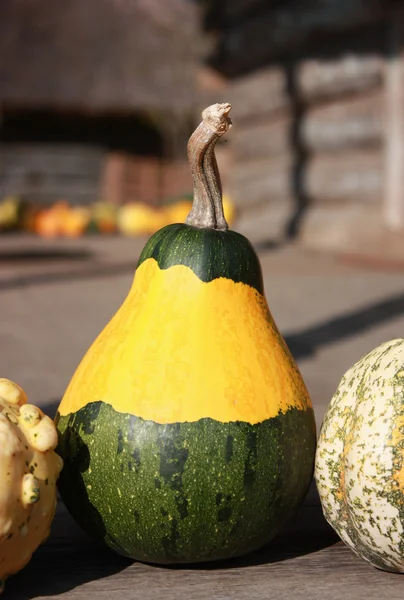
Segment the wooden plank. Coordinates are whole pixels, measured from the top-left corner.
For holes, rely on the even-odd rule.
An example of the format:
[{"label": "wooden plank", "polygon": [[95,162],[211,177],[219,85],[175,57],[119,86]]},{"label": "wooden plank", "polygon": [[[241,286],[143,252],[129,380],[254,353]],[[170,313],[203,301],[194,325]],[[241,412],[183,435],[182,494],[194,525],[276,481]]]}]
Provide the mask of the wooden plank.
[{"label": "wooden plank", "polygon": [[325,105],[315,106],[306,113],[301,124],[301,137],[304,147],[311,151],[328,150],[339,150],[353,148],[373,146],[380,146],[383,141],[383,122],[382,105],[383,95],[381,91],[377,90],[363,95],[344,98],[340,98],[336,101]]},{"label": "wooden plank", "polygon": [[384,61],[379,57],[368,57],[353,56],[336,60],[313,60],[300,62],[296,68],[294,88],[295,98],[292,98],[289,89],[288,79],[291,75],[282,67],[267,67],[236,79],[224,91],[219,93],[220,98],[233,104],[232,114],[234,119],[235,127],[243,120],[257,120],[281,118],[282,114],[292,115],[294,102],[298,101],[308,104],[346,98],[350,95],[368,92],[372,97],[381,89],[383,77]]},{"label": "wooden plank", "polygon": [[325,105],[314,106],[302,115],[300,124],[296,124],[291,117],[283,115],[278,118],[264,118],[248,121],[243,120],[233,127],[231,143],[236,161],[241,161],[276,156],[292,150],[293,127],[300,127],[300,140],[304,148],[310,151],[325,151],[380,146],[383,140],[382,93],[377,90],[373,92],[358,96],[350,96]]},{"label": "wooden plank", "polygon": [[[60,503],[49,537],[34,555],[27,567],[7,581],[4,600],[86,600],[94,597],[100,600],[330,600],[400,600],[403,595],[403,577],[375,569],[357,557],[334,536],[323,519],[313,487],[301,510],[268,546],[246,557],[214,565],[191,565],[184,567],[162,567],[134,562],[116,555],[91,541],[75,524]],[[54,415],[61,396],[80,358],[127,294],[142,244],[141,240],[98,236],[73,240],[51,241],[18,235],[0,237],[2,268],[0,303],[2,318],[3,372],[26,388],[30,401],[39,401],[48,414]],[[404,323],[402,312],[402,275],[344,265],[334,256],[306,251],[296,244],[260,253],[269,305],[277,322],[301,362],[319,422],[344,370],[382,338],[391,339]],[[41,278],[51,267],[56,277]],[[15,260],[19,255],[30,257],[26,262]],[[65,279],[57,277],[64,269],[69,271]],[[8,261],[10,270],[5,276]]]},{"label": "wooden plank", "polygon": [[364,202],[379,202],[383,187],[383,157],[381,151],[375,150],[373,151],[356,151],[345,152],[340,155],[318,155],[312,158],[307,165],[306,176],[306,190],[308,197],[312,200],[320,202],[338,202],[358,199]]},{"label": "wooden plank", "polygon": [[[381,51],[382,37],[373,33],[369,36],[359,31],[370,24],[379,34],[379,26],[384,10],[379,0],[371,0],[365,4],[359,0],[355,2],[328,2],[321,5],[317,3],[308,6],[296,1],[278,10],[265,9],[247,19],[242,19],[233,25],[225,22],[221,32],[215,53],[211,60],[212,64],[228,77],[233,77],[270,62],[278,63],[292,58],[296,60],[305,55],[314,54],[316,50],[323,54],[329,53],[333,50],[336,55],[340,54],[344,47],[353,50],[363,47],[369,51],[369,44]],[[355,47],[351,48],[352,42]]]},{"label": "wooden plank", "polygon": [[[34,189],[28,188],[18,190],[17,196],[26,201],[36,203],[43,205],[51,204],[61,200],[67,201],[70,205],[87,205],[99,200],[104,199],[100,196],[97,188],[89,189],[78,189],[62,193],[55,190],[43,190],[40,192]],[[10,193],[3,195],[0,190],[0,198],[6,197],[8,195],[14,195]]]},{"label": "wooden plank", "polygon": [[288,152],[291,146],[291,133],[292,121],[290,117],[284,115],[277,119],[263,119],[246,123],[242,122],[238,125],[236,124],[232,131],[232,138],[231,143],[236,161],[241,161],[268,157],[268,158]]},{"label": "wooden plank", "polygon": [[220,16],[220,22],[228,24],[228,22],[234,20],[242,18],[245,19],[247,15],[255,12],[256,13],[258,9],[267,8],[268,4],[275,5],[277,4],[273,0],[267,1],[269,0],[222,0],[218,12]]},{"label": "wooden plank", "polygon": [[77,527],[60,502],[49,539],[37,551],[25,569],[7,581],[6,594],[14,600],[28,600],[45,597],[49,600],[74,599],[81,600],[95,594],[99,600],[117,600],[123,596],[129,600],[154,600],[161,597],[174,600],[203,600],[207,598],[247,600],[265,600],[270,597],[280,600],[308,600],[338,600],[342,597],[347,600],[401,598],[401,578],[375,569],[353,554],[338,538],[325,522],[313,491],[298,513],[272,542],[263,548],[247,556],[220,563],[169,567],[149,565],[121,557],[96,544]]},{"label": "wooden plank", "polygon": [[89,148],[83,145],[13,144],[0,144],[0,198],[6,195],[18,195],[29,200],[47,203],[63,198],[74,204],[88,203],[99,199],[99,182],[103,164],[104,150],[99,148]]},{"label": "wooden plank", "polygon": [[[310,199],[317,202],[335,202],[359,199],[364,202],[378,202],[382,191],[383,181],[383,158],[381,150],[370,150],[368,151],[349,151],[339,154],[314,155],[306,164],[303,182],[303,192]],[[230,180],[230,188],[236,205],[242,208],[246,206],[275,202],[292,198],[294,194],[293,188],[295,162],[291,154],[283,157],[274,159],[259,159],[236,164]]]},{"label": "wooden plank", "polygon": [[[234,21],[246,20],[250,15],[265,14],[269,6],[273,14],[276,11],[281,14],[288,10],[295,11],[300,9],[305,12],[312,10],[315,15],[324,22],[329,11],[331,18],[335,15],[332,11],[336,6],[340,7],[340,12],[346,8],[337,0],[325,2],[310,0],[301,0],[298,2],[289,2],[289,7],[281,6],[285,4],[282,0],[221,0],[219,6],[212,2],[206,3],[213,9],[216,16],[216,21],[209,20],[215,29],[228,26]],[[366,18],[373,11],[377,10],[379,4],[371,0],[365,7],[362,0],[351,0],[349,4],[351,9],[356,9],[357,14],[361,14]],[[301,20],[296,18],[297,24],[301,26]],[[347,19],[352,15],[348,14]]]},{"label": "wooden plank", "polygon": [[260,70],[246,76],[241,77],[231,83],[222,95],[233,105],[232,114],[235,124],[244,118],[256,118],[271,113],[287,110],[290,106],[290,99],[286,87],[286,76],[284,70],[280,68],[273,67]]},{"label": "wooden plank", "polygon": [[243,208],[247,206],[265,203],[276,202],[281,199],[290,198],[292,194],[291,187],[291,177],[290,175],[293,162],[293,158],[290,154],[274,159],[263,159],[251,161],[247,161],[243,163],[236,163],[229,181],[230,190],[236,206]]},{"label": "wooden plank", "polygon": [[40,143],[28,142],[24,143],[18,142],[2,142],[0,145],[0,153],[4,152],[8,154],[17,155],[31,153],[35,149],[43,155],[52,156],[78,155],[82,157],[92,158],[104,155],[104,151],[99,145],[91,146],[85,144],[65,143]]},{"label": "wooden plank", "polygon": [[383,256],[389,245],[385,243],[383,249],[378,239],[378,233],[381,229],[380,224],[380,211],[379,198],[374,202],[364,201],[361,195],[356,195],[355,199],[350,198],[348,202],[319,202],[313,201],[303,220],[299,235],[299,241],[304,247],[318,250],[322,252],[345,253],[350,250],[359,251],[366,253],[376,252]]},{"label": "wooden plank", "polygon": [[327,60],[307,60],[300,62],[297,68],[297,87],[300,96],[304,102],[317,102],[340,97],[382,85],[384,61],[380,56],[369,56],[352,55],[342,58]]},{"label": "wooden plank", "polygon": [[286,231],[291,218],[294,212],[294,203],[292,198],[279,197],[275,200],[267,198],[256,204],[250,204],[244,203],[239,208],[236,226],[238,231],[244,235],[254,244],[276,240],[284,240]]},{"label": "wooden plank", "polygon": [[0,186],[23,186],[27,185],[31,187],[36,187],[40,188],[48,186],[52,187],[61,186],[59,187],[82,186],[93,185],[98,182],[99,176],[99,172],[91,173],[65,174],[43,173],[17,172],[9,172],[4,174],[0,174]]},{"label": "wooden plank", "polygon": [[24,145],[2,143],[0,146],[0,169],[2,172],[12,169],[19,172],[29,170],[73,173],[99,170],[105,153],[103,149],[98,148],[90,149],[84,146],[56,145],[28,144]]},{"label": "wooden plank", "polygon": [[403,50],[404,30],[404,14],[402,9],[395,13],[391,25],[390,38],[392,49],[392,54],[386,64],[385,91],[385,166],[386,170],[383,209],[384,222],[391,229],[396,230],[404,227],[404,198],[403,194],[404,184],[404,54]]}]

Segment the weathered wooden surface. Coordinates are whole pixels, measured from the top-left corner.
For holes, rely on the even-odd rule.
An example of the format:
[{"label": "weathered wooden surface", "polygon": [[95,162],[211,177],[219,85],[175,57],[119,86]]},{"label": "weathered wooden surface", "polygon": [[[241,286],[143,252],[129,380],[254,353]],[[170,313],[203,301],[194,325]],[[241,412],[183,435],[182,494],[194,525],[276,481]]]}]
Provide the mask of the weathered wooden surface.
[{"label": "weathered wooden surface", "polygon": [[242,163],[246,160],[265,158],[272,158],[283,154],[291,149],[291,142],[290,138],[291,134],[292,121],[291,116],[287,114],[283,114],[279,118],[271,119],[258,119],[236,125],[231,132],[231,144],[234,154],[234,159]]},{"label": "weathered wooden surface", "polygon": [[157,157],[135,156],[126,153],[108,152],[98,147],[88,147],[80,145],[58,144],[24,144],[2,143],[0,147],[0,198],[9,195],[18,195],[27,200],[44,203],[50,203],[63,198],[74,204],[86,204],[101,200],[113,202],[119,204],[130,201],[137,201],[154,204],[166,198],[188,193],[192,190],[192,180],[187,160],[179,161],[163,160]]},{"label": "weathered wooden surface", "polygon": [[236,163],[230,175],[229,185],[232,196],[236,205],[247,211],[249,206],[266,203],[269,211],[274,202],[291,197],[291,173],[293,162],[293,158],[291,154],[287,154],[283,156],[270,158],[258,158],[254,160]]},{"label": "weathered wooden surface", "polygon": [[[110,600],[121,598],[149,600],[162,597],[177,599],[222,598],[268,598],[267,594],[280,599],[290,597],[291,589],[295,589],[293,597],[304,598],[309,586],[313,585],[312,598],[320,598],[319,591],[323,588],[325,575],[330,578],[326,585],[330,591],[341,576],[341,569],[345,567],[347,577],[351,578],[358,571],[365,575],[372,568],[360,564],[342,544],[323,520],[318,500],[313,488],[304,506],[280,536],[266,547],[246,557],[218,564],[180,567],[163,567],[138,563],[118,556],[92,542],[75,524],[60,502],[54,522],[51,536],[45,545],[38,550],[28,567],[16,577],[7,582],[6,595],[15,600],[27,600],[35,598],[84,598],[92,594]],[[315,585],[309,576],[316,568],[321,572],[322,582]],[[339,565],[335,567],[333,561],[338,561]]]},{"label": "weathered wooden surface", "polygon": [[253,118],[239,122],[232,131],[231,142],[235,160],[242,162],[253,159],[278,156],[292,150],[294,145],[294,131],[299,127],[299,141],[307,152],[323,152],[372,147],[381,147],[383,139],[383,94],[377,90],[368,94],[338,99],[334,102],[311,106],[297,119],[289,110],[271,118]]},{"label": "weathered wooden surface", "polygon": [[300,136],[302,145],[309,151],[314,152],[322,151],[322,152],[372,147],[381,147],[383,140],[384,129],[383,110],[383,94],[377,89],[375,92],[346,98],[340,98],[331,103],[313,107],[306,112],[302,119]]},{"label": "weathered wooden surface", "polygon": [[305,190],[312,200],[320,202],[334,202],[360,199],[361,202],[379,202],[383,188],[383,156],[379,150],[370,150],[365,152],[346,151],[335,156],[317,154],[307,163]]},{"label": "weathered wooden surface", "polygon": [[303,99],[307,102],[315,102],[337,98],[342,98],[350,94],[361,92],[369,89],[380,87],[382,83],[384,61],[381,56],[364,54],[351,54],[333,59],[316,59],[300,61],[297,65],[297,87]]},{"label": "weathered wooden surface", "polygon": [[281,236],[287,222],[286,212],[300,211],[303,204],[346,202],[380,203],[384,182],[384,165],[383,150],[385,119],[384,112],[383,77],[384,61],[381,57],[352,55],[335,59],[302,60],[291,67],[272,66],[262,69],[237,79],[229,85],[225,96],[234,104],[234,126],[229,145],[233,155],[232,169],[229,173],[229,188],[236,204],[244,211],[248,207],[267,206],[261,210],[261,216],[273,224],[270,230]]},{"label": "weathered wooden surface", "polygon": [[[346,18],[349,24],[349,18],[353,13],[359,17],[361,14],[365,18],[370,16],[377,7],[377,2],[371,1],[365,4],[359,0],[351,0],[348,2],[308,0],[300,1],[297,5],[289,7],[278,0],[222,0],[219,7],[215,6],[216,3],[208,0],[205,4],[216,12],[216,16],[219,21],[216,25],[221,25],[225,21],[228,25],[235,21],[254,15],[258,12],[262,14],[266,9],[270,9],[275,16],[279,18],[284,26],[288,26],[290,22],[297,25],[298,30],[294,35],[299,35],[299,29],[304,29],[312,23],[320,22],[320,24],[326,25],[332,20],[337,8],[340,8],[337,23],[339,19],[344,18],[344,13],[348,8],[348,16]],[[281,18],[288,10],[293,14],[286,20]],[[300,14],[307,13],[302,19]],[[297,13],[294,17],[293,13]]]},{"label": "weathered wooden surface", "polygon": [[53,536],[35,557],[23,574],[8,583],[5,599],[19,600],[68,598],[83,599],[94,596],[102,600],[135,599],[154,600],[158,598],[181,600],[230,599],[245,600],[274,598],[281,600],[293,598],[319,600],[350,600],[381,599],[398,600],[402,598],[402,580],[400,576],[378,572],[358,559],[322,525],[318,506],[307,506],[301,511],[293,526],[268,547],[248,557],[219,565],[182,568],[164,568],[131,562],[95,546],[77,530],[61,508],[56,517]]},{"label": "weathered wooden surface", "polygon": [[265,115],[278,112],[287,109],[290,104],[290,99],[286,87],[286,80],[284,68],[279,67],[266,68],[249,74],[232,81],[226,89],[220,93],[222,99],[232,103],[233,107],[232,112],[235,124],[243,118],[253,119]]},{"label": "weathered wooden surface", "polygon": [[233,116],[236,124],[242,119],[252,120],[259,118],[270,118],[285,111],[292,110],[292,104],[296,99],[310,105],[332,100],[342,101],[352,95],[360,93],[369,93],[371,97],[374,90],[380,90],[382,83],[384,62],[382,58],[377,56],[367,56],[352,55],[336,59],[317,59],[297,61],[293,66],[279,65],[262,68],[232,80],[223,91],[218,92],[222,99],[233,104]]},{"label": "weathered wooden surface", "polygon": [[[311,202],[320,203],[359,200],[363,203],[379,202],[383,189],[383,154],[377,149],[360,152],[353,150],[339,153],[335,155],[317,153],[304,162],[304,175],[300,178],[299,187],[300,192],[309,198]],[[279,157],[260,158],[236,163],[231,173],[229,185],[235,203],[243,211],[247,211],[252,206],[261,205],[264,211],[270,212],[276,203],[296,201],[298,162],[290,153]]]},{"label": "weathered wooden surface", "polygon": [[256,2],[251,7],[243,3],[239,8],[233,7],[229,12],[228,5],[234,5],[230,0],[215,7],[208,16],[209,21],[208,26],[215,31],[217,41],[210,61],[223,73],[230,77],[239,75],[269,62],[278,62],[290,58],[297,58],[303,56],[324,55],[339,56],[346,50],[367,52],[383,50],[383,35],[384,17],[389,9],[388,3],[377,0],[369,2],[332,0],[325,2],[311,1],[287,3],[276,2],[272,8],[268,2]]},{"label": "weathered wooden surface", "polygon": [[[108,600],[134,599],[217,600],[308,600],[401,600],[403,596],[403,576],[377,571],[358,558],[337,539],[322,517],[316,493],[312,488],[300,512],[269,546],[247,557],[222,564],[170,568],[141,564],[124,559],[94,544],[74,523],[60,503],[49,540],[35,553],[30,565],[8,580],[3,600],[53,600],[98,598]],[[2,375],[18,381],[28,392],[30,401],[38,403],[52,416],[73,371],[87,348],[124,299],[130,287],[136,261],[145,240],[91,237],[80,240],[46,241],[26,236],[2,236],[0,240],[0,290]],[[404,309],[403,262],[389,270],[354,266],[330,257],[308,253],[297,246],[274,251],[260,250],[267,297],[274,317],[298,361],[312,398],[319,425],[329,400],[345,370],[366,352],[404,329]]]},{"label": "weathered wooden surface", "polygon": [[386,225],[393,230],[401,230],[404,226],[404,203],[402,191],[403,185],[404,159],[404,57],[403,49],[404,33],[404,12],[402,7],[392,15],[391,28],[391,56],[386,63],[385,90],[385,98],[384,109],[386,114],[385,139],[385,157],[386,169],[383,208],[383,215]]},{"label": "weathered wooden surface", "polygon": [[104,150],[97,148],[89,148],[83,145],[21,144],[0,144],[0,198],[7,195],[19,195],[31,201],[50,202],[63,198],[67,199],[73,203],[87,203],[99,199],[99,185],[104,156]]}]

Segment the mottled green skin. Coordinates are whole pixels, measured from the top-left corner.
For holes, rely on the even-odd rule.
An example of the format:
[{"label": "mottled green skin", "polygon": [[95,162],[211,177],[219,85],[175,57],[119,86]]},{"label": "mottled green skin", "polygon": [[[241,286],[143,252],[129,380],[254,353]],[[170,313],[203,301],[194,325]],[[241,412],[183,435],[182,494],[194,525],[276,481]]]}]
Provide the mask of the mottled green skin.
[{"label": "mottled green skin", "polygon": [[69,511],[84,530],[119,553],[143,561],[155,563],[184,563],[216,560],[242,555],[261,546],[270,540],[301,504],[312,478],[316,440],[313,410],[301,411],[294,409],[255,425],[242,422],[223,423],[207,418],[194,422],[159,424],[127,414],[118,413],[107,403],[95,401],[71,416],[57,416],[56,420],[60,438],[58,450],[64,460],[64,467],[59,480],[60,493]]},{"label": "mottled green skin", "polygon": [[[321,427],[316,455],[315,476],[325,518],[348,546],[364,559],[379,569],[404,573],[404,493],[397,480],[397,474],[403,469],[404,453],[403,427],[404,423],[404,339],[398,339],[384,343],[366,355],[345,373],[330,403]],[[397,430],[401,430],[401,435],[393,442]]]},{"label": "mottled green skin", "polygon": [[139,259],[138,267],[148,258],[154,258],[162,270],[175,265],[186,265],[204,282],[208,282],[220,277],[228,278],[236,282],[242,282],[254,288],[263,295],[264,291],[262,272],[259,260],[250,242],[242,235],[233,231],[220,231],[208,228],[199,228],[183,224],[173,224],[162,228],[152,236],[146,244]]}]

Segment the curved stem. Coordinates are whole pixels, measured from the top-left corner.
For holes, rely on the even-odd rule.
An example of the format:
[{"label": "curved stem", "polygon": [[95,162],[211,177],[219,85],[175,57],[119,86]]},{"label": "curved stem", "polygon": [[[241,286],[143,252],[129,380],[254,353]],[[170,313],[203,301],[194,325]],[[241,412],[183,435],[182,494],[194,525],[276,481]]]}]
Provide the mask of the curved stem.
[{"label": "curved stem", "polygon": [[227,230],[228,226],[223,213],[221,180],[214,151],[216,143],[221,136],[226,133],[231,126],[231,121],[228,115],[231,109],[231,104],[214,104],[202,112],[203,120],[190,138],[188,144],[188,156],[194,184],[194,197],[192,209],[186,220],[187,224],[201,228],[211,228],[221,230]]}]

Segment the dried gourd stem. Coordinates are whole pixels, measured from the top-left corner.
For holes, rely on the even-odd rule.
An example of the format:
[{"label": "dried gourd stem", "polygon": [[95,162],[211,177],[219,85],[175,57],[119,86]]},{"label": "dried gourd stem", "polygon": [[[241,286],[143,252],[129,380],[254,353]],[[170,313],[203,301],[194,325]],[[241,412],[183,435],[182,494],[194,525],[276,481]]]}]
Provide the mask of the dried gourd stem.
[{"label": "dried gourd stem", "polygon": [[219,230],[228,230],[228,225],[224,216],[222,200],[222,190],[219,172],[214,151],[216,143],[221,136],[226,133],[231,126],[231,121],[228,115],[231,109],[231,104],[214,104],[202,112],[203,120],[192,135],[188,143],[188,156],[194,184],[194,197],[192,209],[186,220],[187,224],[201,228],[211,228]]}]

